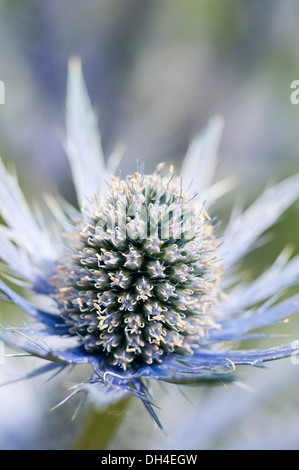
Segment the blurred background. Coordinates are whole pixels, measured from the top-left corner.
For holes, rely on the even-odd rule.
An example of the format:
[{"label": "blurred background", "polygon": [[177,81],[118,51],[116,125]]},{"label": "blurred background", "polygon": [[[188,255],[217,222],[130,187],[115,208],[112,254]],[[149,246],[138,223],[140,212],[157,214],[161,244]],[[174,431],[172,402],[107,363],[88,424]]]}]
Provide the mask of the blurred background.
[{"label": "blurred background", "polygon": [[[247,204],[262,191],[265,186],[297,172],[299,168],[299,107],[290,103],[291,82],[299,78],[299,1],[292,0],[135,0],[0,0],[0,79],[5,83],[5,105],[0,105],[0,153],[4,161],[16,165],[22,188],[30,200],[40,196],[41,190],[58,191],[72,203],[75,199],[67,159],[64,152],[66,76],[68,59],[74,55],[80,55],[89,94],[98,114],[104,152],[108,156],[118,143],[125,143],[127,151],[121,166],[123,173],[135,171],[137,158],[144,163],[147,172],[151,172],[159,161],[172,162],[179,171],[189,141],[215,113],[224,116],[225,124],[216,179],[235,174],[238,180],[238,188],[220,202],[220,218],[225,219],[234,199],[240,197]],[[91,439],[94,424],[86,411],[71,422],[73,406],[67,405],[52,413],[48,413],[56,395],[59,402],[59,382],[51,381],[52,397],[46,396],[48,384],[42,388],[26,383],[0,392],[0,448],[65,448],[74,445],[85,447],[136,448],[299,448],[299,422],[298,401],[299,369],[284,360],[264,375],[258,371],[246,372],[246,381],[259,389],[258,394],[236,389],[184,389],[189,401],[177,391],[160,390],[162,412],[161,417],[169,434],[162,437],[140,404],[133,402],[97,415],[98,422],[113,422],[110,435],[100,443]],[[253,274],[264,269],[289,241],[294,245],[294,253],[298,252],[298,205],[294,205],[275,228],[273,240],[246,261]],[[286,331],[298,337],[299,327],[294,320]],[[16,408],[13,394],[20,397]],[[12,323],[14,312],[9,312]]]}]

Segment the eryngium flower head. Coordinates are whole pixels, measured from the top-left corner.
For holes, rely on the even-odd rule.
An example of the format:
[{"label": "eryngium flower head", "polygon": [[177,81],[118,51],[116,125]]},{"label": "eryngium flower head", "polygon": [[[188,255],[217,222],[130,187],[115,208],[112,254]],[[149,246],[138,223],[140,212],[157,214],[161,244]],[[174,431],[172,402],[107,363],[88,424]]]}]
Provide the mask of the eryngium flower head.
[{"label": "eryngium flower head", "polygon": [[[67,102],[67,150],[80,209],[76,210],[64,201],[47,196],[45,200],[53,216],[51,224],[34,215],[29,208],[14,176],[8,173],[0,160],[0,212],[5,224],[0,227],[0,256],[7,267],[4,273],[12,281],[42,296],[49,308],[41,309],[22,297],[0,280],[1,293],[36,319],[34,324],[20,328],[2,328],[0,339],[28,354],[45,359],[46,364],[25,377],[62,369],[70,365],[91,364],[94,374],[75,388],[71,395],[80,392],[98,397],[100,403],[117,399],[127,394],[139,396],[159,425],[147,384],[148,379],[178,383],[232,379],[237,364],[255,365],[298,353],[298,342],[262,349],[238,350],[239,340],[260,337],[249,332],[274,323],[298,310],[298,294],[279,301],[280,290],[298,284],[299,256],[289,259],[290,252],[286,249],[268,270],[248,285],[238,272],[238,261],[253,249],[257,240],[299,196],[299,175],[294,176],[265,191],[259,199],[242,214],[235,210],[220,243],[214,223],[207,214],[205,201],[214,201],[229,188],[230,180],[211,184],[223,121],[215,117],[189,147],[179,178],[170,170],[169,175],[161,164],[153,175],[146,175],[142,171],[123,179],[108,176],[115,172],[120,156],[118,148],[105,163],[97,131],[97,125],[86,91],[79,62],[75,60],[70,63]],[[51,346],[46,337],[58,340],[58,347]]]},{"label": "eryngium flower head", "polygon": [[52,277],[56,290],[54,297],[71,334],[77,334],[88,352],[105,352],[108,364],[117,365],[125,370],[130,366],[136,368],[140,364],[162,363],[166,354],[190,355],[198,348],[207,330],[217,326],[210,313],[220,294],[218,283],[220,270],[215,253],[218,242],[214,235],[213,226],[205,210],[197,208],[182,191],[180,180],[172,175],[162,176],[163,167],[161,164],[154,175],[135,174],[123,180],[115,178],[110,185],[107,196],[100,202],[95,198],[74,231],[68,235],[68,251],[58,265],[57,273]]}]

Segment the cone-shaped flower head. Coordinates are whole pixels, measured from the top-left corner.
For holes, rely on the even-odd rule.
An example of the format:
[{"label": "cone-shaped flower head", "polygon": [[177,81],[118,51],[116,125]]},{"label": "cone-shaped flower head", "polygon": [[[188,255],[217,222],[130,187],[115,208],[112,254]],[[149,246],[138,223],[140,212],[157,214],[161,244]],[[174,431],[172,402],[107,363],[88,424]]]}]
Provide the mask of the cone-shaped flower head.
[{"label": "cone-shaped flower head", "polygon": [[163,361],[164,353],[192,354],[194,349],[198,348],[207,329],[217,326],[211,314],[213,305],[217,302],[220,292],[217,286],[221,269],[214,251],[219,243],[214,234],[213,225],[208,215],[201,205],[196,205],[182,190],[180,179],[171,173],[164,177],[162,164],[153,175],[135,174],[122,180],[114,177],[104,199],[94,198],[74,230],[67,238],[68,248],[66,256],[58,263],[57,272],[53,277],[53,282],[56,287],[55,298],[62,316],[69,325],[69,333],[78,335],[86,350],[90,352],[105,351],[109,362],[124,369],[142,362],[149,364]]}]

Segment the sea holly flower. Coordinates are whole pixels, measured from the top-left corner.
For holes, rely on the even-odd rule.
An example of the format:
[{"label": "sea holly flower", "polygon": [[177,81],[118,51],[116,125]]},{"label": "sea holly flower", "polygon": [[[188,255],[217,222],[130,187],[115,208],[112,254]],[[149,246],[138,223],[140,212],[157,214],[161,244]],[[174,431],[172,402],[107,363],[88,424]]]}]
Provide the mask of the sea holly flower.
[{"label": "sea holly flower", "polygon": [[289,253],[285,250],[268,270],[249,284],[244,283],[238,270],[238,262],[253,249],[260,237],[299,196],[299,175],[295,175],[267,190],[243,213],[234,212],[223,236],[219,237],[216,223],[209,214],[206,201],[214,201],[229,188],[230,180],[212,184],[223,120],[215,117],[189,147],[180,174],[176,175],[172,168],[167,172],[163,163],[150,175],[140,170],[124,179],[114,176],[121,155],[117,149],[105,163],[95,118],[87,95],[79,61],[71,60],[69,69],[67,103],[67,135],[66,146],[78,199],[79,210],[57,198],[46,196],[45,201],[52,215],[45,220],[33,214],[19,188],[16,178],[0,162],[0,209],[4,223],[0,229],[0,255],[5,265],[4,276],[48,301],[48,308],[42,309],[18,294],[1,280],[0,289],[4,297],[18,305],[36,321],[20,328],[2,327],[0,339],[13,347],[44,360],[44,365],[25,376],[32,377],[48,372],[57,372],[73,365],[91,364],[93,372],[84,382],[77,385],[69,397],[82,391],[85,396],[90,392],[102,402],[118,399],[127,394],[139,397],[159,424],[148,385],[151,380],[182,383],[233,379],[237,365],[257,366],[264,362],[297,354],[298,342],[261,349],[238,349],[239,340],[259,337],[259,333],[251,331],[273,324],[299,310],[298,294],[280,301],[278,293],[283,289],[297,284],[299,279],[299,256],[289,260]]}]

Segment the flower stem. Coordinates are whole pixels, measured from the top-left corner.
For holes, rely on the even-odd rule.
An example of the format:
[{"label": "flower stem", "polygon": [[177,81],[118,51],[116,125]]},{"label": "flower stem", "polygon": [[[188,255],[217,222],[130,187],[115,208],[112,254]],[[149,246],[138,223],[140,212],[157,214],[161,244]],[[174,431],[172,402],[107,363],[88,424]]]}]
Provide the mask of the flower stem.
[{"label": "flower stem", "polygon": [[82,431],[77,438],[77,440],[73,446],[73,450],[102,450],[106,449],[114,433],[124,417],[126,408],[131,398],[125,398],[103,410],[97,410],[93,408],[86,417],[82,427]]}]

